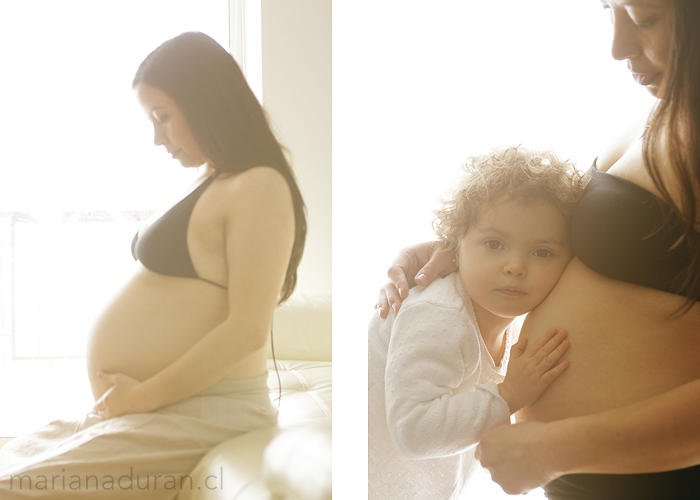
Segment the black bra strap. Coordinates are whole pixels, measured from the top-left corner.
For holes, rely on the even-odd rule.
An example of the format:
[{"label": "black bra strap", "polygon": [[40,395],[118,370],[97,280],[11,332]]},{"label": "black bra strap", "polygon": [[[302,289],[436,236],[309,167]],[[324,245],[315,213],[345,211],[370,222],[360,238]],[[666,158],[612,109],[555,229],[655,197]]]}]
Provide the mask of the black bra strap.
[{"label": "black bra strap", "polygon": [[225,286],[209,280],[198,276],[197,279],[201,280],[205,282],[213,285],[225,290],[227,290],[229,289]]}]

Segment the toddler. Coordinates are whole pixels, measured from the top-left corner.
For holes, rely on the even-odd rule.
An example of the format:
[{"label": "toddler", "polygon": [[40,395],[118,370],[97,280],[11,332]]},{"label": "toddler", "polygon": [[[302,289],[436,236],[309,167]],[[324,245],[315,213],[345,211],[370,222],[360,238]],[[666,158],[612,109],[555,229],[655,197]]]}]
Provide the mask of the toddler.
[{"label": "toddler", "polygon": [[481,433],[494,426],[509,423],[511,414],[535,401],[568,366],[568,361],[558,362],[568,346],[565,332],[552,329],[529,347],[525,339],[510,347],[517,336],[512,320],[534,309],[547,296],[574,255],[569,240],[569,218],[584,186],[584,179],[573,166],[549,152],[533,152],[521,147],[510,147],[467,160],[462,182],[436,215],[434,226],[440,244],[453,251],[457,271],[424,287],[413,287],[396,315],[392,310],[384,321],[375,314],[369,326],[369,499],[457,499],[477,465],[473,451]]}]

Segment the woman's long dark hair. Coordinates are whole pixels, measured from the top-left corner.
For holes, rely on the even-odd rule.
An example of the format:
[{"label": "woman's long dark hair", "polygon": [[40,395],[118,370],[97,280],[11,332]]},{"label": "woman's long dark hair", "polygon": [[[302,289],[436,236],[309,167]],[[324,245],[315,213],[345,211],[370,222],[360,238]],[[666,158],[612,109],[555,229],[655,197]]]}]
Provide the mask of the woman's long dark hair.
[{"label": "woman's long dark hair", "polygon": [[247,83],[241,70],[231,55],[213,39],[203,33],[187,32],[165,42],[148,55],[138,69],[133,82],[133,88],[142,83],[157,87],[173,99],[185,117],[194,138],[203,155],[218,172],[239,173],[257,166],[267,166],[276,170],[286,179],[292,195],[295,217],[295,239],[284,283],[280,295],[280,304],[287,300],[294,290],[297,280],[297,269],[303,253],[307,228],[305,205],[293,171],[285,156],[284,150],[272,132],[264,111]]},{"label": "woman's long dark hair", "polygon": [[[687,306],[700,299],[700,240],[696,230],[699,224],[700,190],[700,0],[673,0],[673,18],[670,66],[665,76],[666,82],[658,103],[651,116],[643,142],[644,164],[665,201],[674,208],[684,224],[684,234],[682,239],[690,243],[691,264],[684,278],[681,292],[690,299]],[[663,180],[662,171],[670,166],[681,190],[680,206],[677,206]]]}]

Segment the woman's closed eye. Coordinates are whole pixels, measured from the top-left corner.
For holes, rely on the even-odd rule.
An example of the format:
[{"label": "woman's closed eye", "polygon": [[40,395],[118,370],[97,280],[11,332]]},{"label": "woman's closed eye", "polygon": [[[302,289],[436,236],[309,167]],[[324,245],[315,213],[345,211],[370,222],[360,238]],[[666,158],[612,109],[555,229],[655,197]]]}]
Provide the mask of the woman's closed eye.
[{"label": "woman's closed eye", "polygon": [[154,121],[159,124],[163,124],[167,122],[169,118],[169,116],[164,114],[158,114],[154,112],[152,115]]},{"label": "woman's closed eye", "polygon": [[643,21],[637,22],[633,20],[633,22],[634,26],[638,29],[643,30],[649,29],[653,27],[657,20],[653,20]]},{"label": "woman's closed eye", "polygon": [[[644,19],[644,16],[633,10],[627,10],[627,16],[635,27],[640,30],[646,30],[651,28],[658,22],[658,17],[655,17]],[[609,5],[602,1],[601,0],[602,8],[609,13],[610,19],[612,22],[614,19],[614,14],[613,10]],[[648,11],[643,13],[648,14]]]}]

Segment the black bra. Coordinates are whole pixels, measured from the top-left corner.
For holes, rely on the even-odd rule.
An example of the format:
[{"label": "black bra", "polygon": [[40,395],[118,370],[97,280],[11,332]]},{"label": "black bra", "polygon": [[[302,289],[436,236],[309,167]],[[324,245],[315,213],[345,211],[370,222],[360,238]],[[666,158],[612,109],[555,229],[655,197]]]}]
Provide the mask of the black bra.
[{"label": "black bra", "polygon": [[132,242],[132,254],[135,260],[139,260],[147,269],[163,275],[193,278],[201,280],[226,290],[227,287],[201,277],[197,273],[192,262],[187,243],[187,230],[192,211],[198,199],[216,177],[216,173],[208,178],[189,194],[144,230],[141,236],[137,233]]},{"label": "black bra", "polygon": [[700,241],[697,237],[685,239],[682,243],[670,249],[683,233],[682,222],[663,201],[645,189],[623,178],[597,170],[595,162],[588,172],[590,179],[573,215],[571,227],[572,244],[575,254],[586,266],[599,273],[610,278],[681,295],[683,279],[689,268],[692,256],[690,249]]},{"label": "black bra", "polygon": [[561,476],[544,487],[548,500],[656,500],[663,499],[684,500],[697,499],[700,491],[700,465],[682,469],[656,473],[634,474],[574,474]]}]

